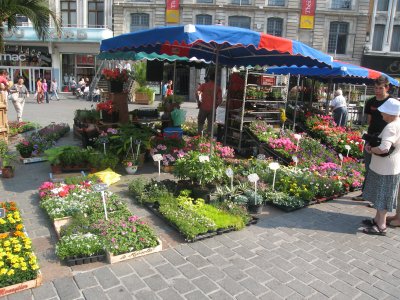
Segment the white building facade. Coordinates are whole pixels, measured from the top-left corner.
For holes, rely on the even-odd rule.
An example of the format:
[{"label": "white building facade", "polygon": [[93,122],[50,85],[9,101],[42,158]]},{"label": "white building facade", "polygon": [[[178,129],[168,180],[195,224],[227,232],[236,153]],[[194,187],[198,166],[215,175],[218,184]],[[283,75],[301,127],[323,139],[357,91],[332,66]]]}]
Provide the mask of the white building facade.
[{"label": "white building facade", "polygon": [[95,57],[99,52],[99,47],[102,40],[113,36],[112,27],[112,0],[52,0],[48,2],[50,7],[62,19],[62,32],[59,36],[52,28],[49,40],[43,41],[38,39],[28,19],[22,15],[18,17],[19,25],[17,30],[5,33],[5,51],[0,58],[0,68],[8,70],[11,78],[14,82],[20,76],[24,77],[26,86],[32,91],[36,90],[35,83],[37,78],[56,79],[61,90],[67,91],[70,78],[78,79],[81,77],[90,78],[95,75],[96,61]]}]

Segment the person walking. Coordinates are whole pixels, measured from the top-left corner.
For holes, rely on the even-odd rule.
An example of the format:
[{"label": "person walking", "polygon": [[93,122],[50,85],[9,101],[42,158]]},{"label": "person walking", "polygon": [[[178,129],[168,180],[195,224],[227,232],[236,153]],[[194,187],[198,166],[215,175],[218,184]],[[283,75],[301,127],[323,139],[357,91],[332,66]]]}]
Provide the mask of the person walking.
[{"label": "person walking", "polygon": [[167,96],[168,86],[170,86],[172,90],[172,86],[173,82],[174,81],[170,80],[166,82],[162,87],[162,100],[166,100],[165,99]]},{"label": "person walking", "polygon": [[200,135],[202,134],[205,122],[207,119],[207,132],[210,136],[211,132],[213,114],[212,116],[213,111],[213,107],[214,89],[216,89],[216,95],[215,110],[222,102],[222,92],[220,87],[215,84],[214,79],[214,72],[210,72],[206,77],[206,82],[199,87],[197,91],[197,97],[201,99],[201,102],[199,102],[198,125],[198,134]]},{"label": "person walking", "polygon": [[44,98],[46,101],[46,103],[49,103],[48,88],[47,81],[44,77],[42,84],[42,86],[44,97]]},{"label": "person walking", "polygon": [[50,90],[50,99],[51,101],[54,96],[58,102],[60,100],[57,92],[58,88],[58,84],[55,78],[54,77],[51,83]]},{"label": "person walking", "polygon": [[[374,90],[375,96],[367,101],[365,105],[365,113],[367,116],[367,120],[368,126],[367,133],[374,136],[378,136],[382,131],[387,124],[378,110],[378,108],[386,102],[390,97],[388,92],[389,88],[389,81],[385,76],[381,76],[376,79],[374,86]],[[369,165],[371,161],[371,154],[366,151],[366,147],[364,147],[365,178],[362,188],[362,192],[364,189],[365,183],[366,182],[369,170]],[[352,198],[352,200],[359,201],[364,201],[362,193],[361,194]]]},{"label": "person walking", "polygon": [[12,102],[17,114],[17,120],[18,122],[22,122],[22,116],[26,97],[29,97],[29,93],[25,85],[24,84],[24,80],[21,76],[18,80],[18,82],[11,87],[10,92],[13,96],[12,97]]},{"label": "person walking", "polygon": [[36,84],[36,93],[37,103],[39,104],[43,103],[44,91],[43,93],[42,79],[40,78],[38,78]]},{"label": "person walking", "polygon": [[397,198],[400,180],[400,102],[393,98],[389,98],[381,105],[377,109],[381,114],[383,119],[387,124],[379,136],[381,139],[380,145],[375,147],[368,144],[365,147],[367,152],[371,155],[371,159],[363,193],[364,199],[373,203],[376,210],[375,218],[363,220],[362,223],[367,226],[363,231],[365,234],[380,235],[386,235],[387,229],[387,214],[397,207]]},{"label": "person walking", "polygon": [[346,100],[343,95],[343,93],[341,89],[339,89],[335,91],[335,97],[330,103],[330,107],[332,107],[333,117],[335,122],[337,126],[344,127],[346,126],[347,120],[347,112],[348,114]]}]

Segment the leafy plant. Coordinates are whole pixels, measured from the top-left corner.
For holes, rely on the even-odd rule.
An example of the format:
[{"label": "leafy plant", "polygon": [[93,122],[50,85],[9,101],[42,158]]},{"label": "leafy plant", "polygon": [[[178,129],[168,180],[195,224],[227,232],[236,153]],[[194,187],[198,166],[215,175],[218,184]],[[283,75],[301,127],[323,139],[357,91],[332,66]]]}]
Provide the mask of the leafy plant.
[{"label": "leafy plant", "polygon": [[300,198],[293,196],[291,196],[283,192],[273,191],[269,191],[265,192],[264,197],[266,202],[270,202],[276,205],[291,208],[298,208],[306,206],[306,202]]},{"label": "leafy plant", "polygon": [[149,100],[149,102],[151,105],[154,101],[154,90],[147,86],[140,86],[140,87],[136,89],[136,93],[142,93],[146,94]]},{"label": "leafy plant", "polygon": [[78,257],[87,257],[104,253],[104,247],[102,241],[100,237],[91,233],[78,233],[61,237],[56,246],[56,255],[61,259],[71,258]]}]

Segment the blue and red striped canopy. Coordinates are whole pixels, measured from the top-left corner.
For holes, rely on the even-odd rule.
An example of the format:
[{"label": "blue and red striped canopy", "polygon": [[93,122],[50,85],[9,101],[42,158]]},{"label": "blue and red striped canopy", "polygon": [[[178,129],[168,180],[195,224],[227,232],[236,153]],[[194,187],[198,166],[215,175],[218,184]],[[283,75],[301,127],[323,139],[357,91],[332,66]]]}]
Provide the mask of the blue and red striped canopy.
[{"label": "blue and red striped canopy", "polygon": [[130,51],[172,55],[190,58],[194,57],[208,61],[217,62],[217,56],[219,64],[230,66],[264,66],[268,65],[283,66],[303,66],[332,67],[332,57],[299,42],[246,29],[234,27],[213,25],[184,25],[176,26],[160,27],[122,35],[102,41],[100,51],[105,52]]},{"label": "blue and red striped canopy", "polygon": [[327,81],[330,80],[335,83],[368,84],[373,84],[375,79],[382,75],[388,78],[390,85],[399,86],[399,82],[395,79],[384,73],[345,62],[334,60],[332,68],[304,67],[291,66],[289,67],[271,67],[267,69],[266,73],[271,74],[278,74],[285,75],[289,74],[294,75],[301,75],[311,77],[315,77],[323,81]]}]

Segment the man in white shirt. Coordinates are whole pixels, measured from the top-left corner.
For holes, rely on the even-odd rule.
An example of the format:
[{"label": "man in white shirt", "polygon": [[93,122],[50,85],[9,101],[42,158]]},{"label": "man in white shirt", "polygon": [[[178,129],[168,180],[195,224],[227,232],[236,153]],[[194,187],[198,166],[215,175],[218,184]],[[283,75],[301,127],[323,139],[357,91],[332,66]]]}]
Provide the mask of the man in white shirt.
[{"label": "man in white shirt", "polygon": [[342,127],[346,126],[347,120],[347,107],[346,100],[344,97],[341,89],[339,89],[335,91],[335,97],[330,103],[330,107],[332,108],[334,121],[337,125]]}]

